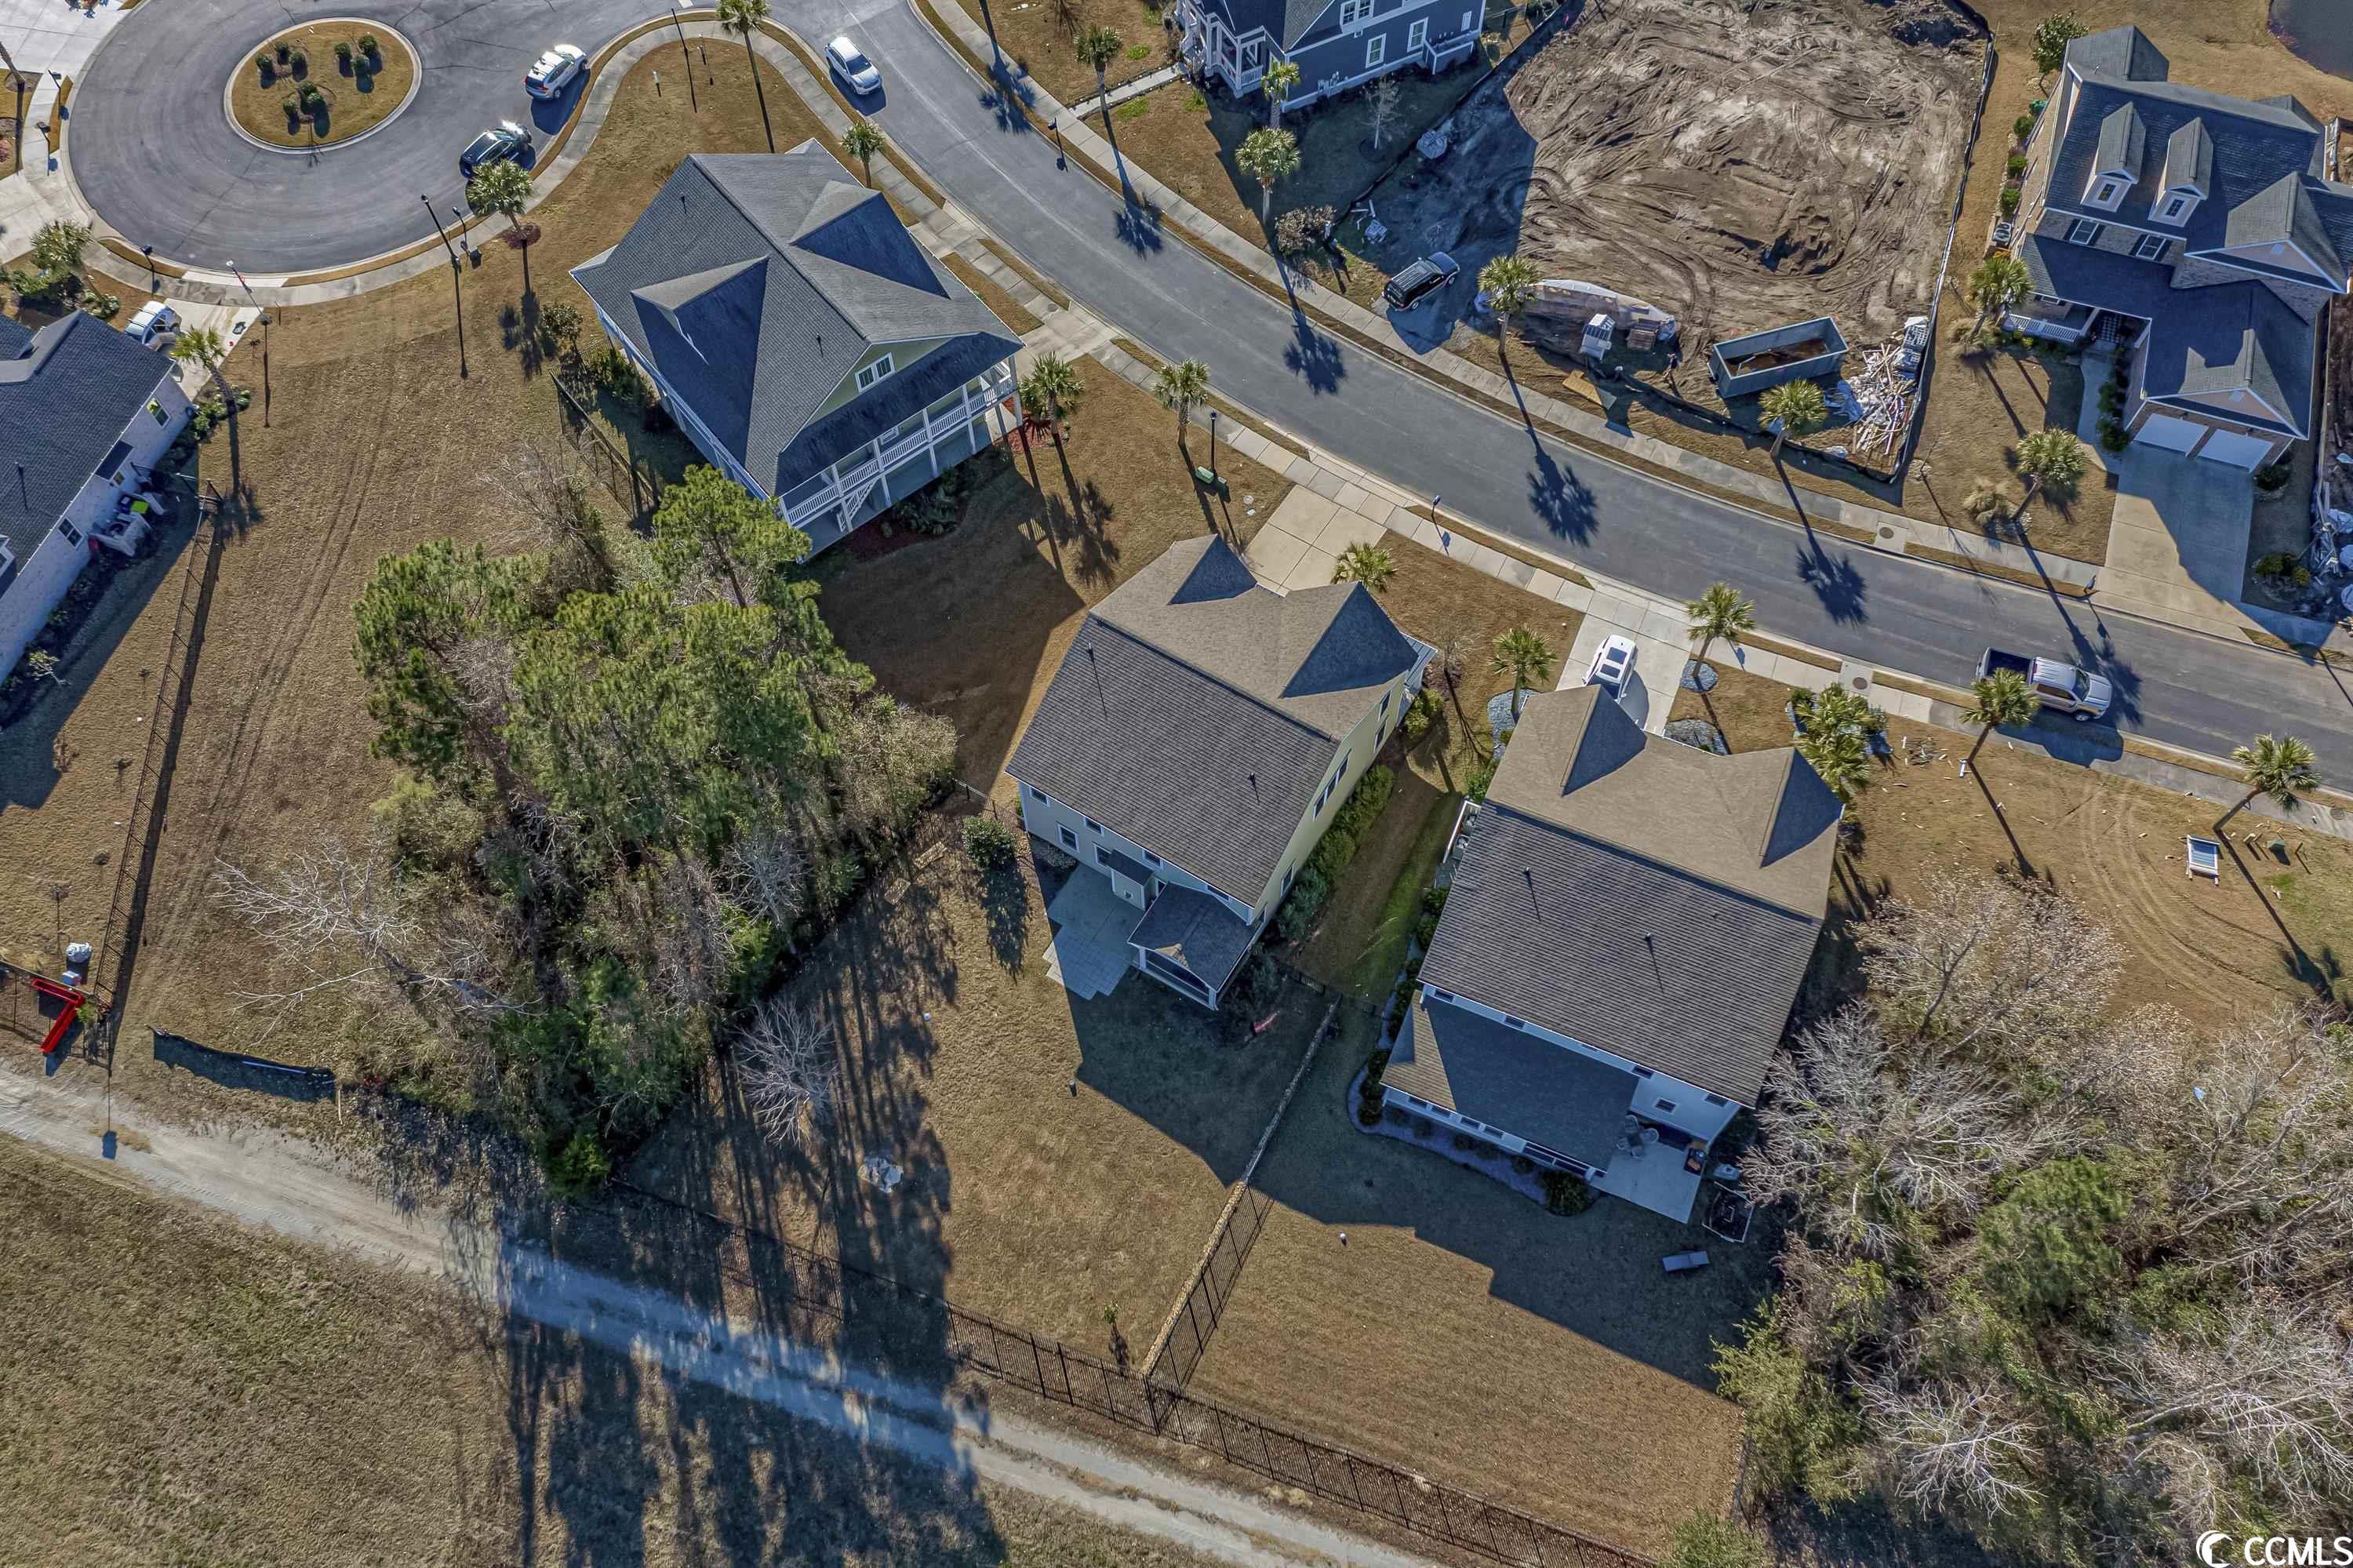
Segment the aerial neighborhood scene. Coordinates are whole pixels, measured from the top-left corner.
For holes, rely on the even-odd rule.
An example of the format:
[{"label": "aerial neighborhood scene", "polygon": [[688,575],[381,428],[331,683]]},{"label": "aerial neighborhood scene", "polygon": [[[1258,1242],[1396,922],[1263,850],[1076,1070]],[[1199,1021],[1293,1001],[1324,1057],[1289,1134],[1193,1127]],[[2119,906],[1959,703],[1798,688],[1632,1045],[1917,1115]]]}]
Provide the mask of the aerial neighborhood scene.
[{"label": "aerial neighborhood scene", "polygon": [[2353,1564],[2353,5],[2317,0],[0,0],[0,1309],[1,1561],[39,1568],[171,1563],[1868,1568]]}]

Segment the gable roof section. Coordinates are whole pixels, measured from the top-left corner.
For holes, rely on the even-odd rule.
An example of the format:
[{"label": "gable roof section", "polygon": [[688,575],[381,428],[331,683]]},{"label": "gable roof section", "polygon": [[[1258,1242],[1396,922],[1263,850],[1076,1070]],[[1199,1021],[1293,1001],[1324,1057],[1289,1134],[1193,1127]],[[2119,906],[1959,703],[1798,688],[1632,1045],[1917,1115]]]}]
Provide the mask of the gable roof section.
[{"label": "gable roof section", "polygon": [[2194,118],[2183,122],[2168,140],[2161,176],[2161,188],[2168,191],[2189,188],[2203,193],[2211,188],[2213,147],[2202,120]]},{"label": "gable roof section", "polygon": [[1589,687],[1530,698],[1466,846],[1420,980],[1712,1092],[1753,1105],[1809,962],[1826,907],[1839,806],[1811,769],[1788,748],[1724,758],[1641,733],[1620,708]]},{"label": "gable roof section", "polygon": [[[2347,274],[2333,238],[2322,224],[2314,200],[2303,177],[2288,174],[2239,205],[2227,216],[2221,245],[2227,248],[2292,244],[2327,276],[2329,287],[2343,291]],[[2282,269],[2294,276],[2305,276],[2303,267],[2283,257]],[[2230,258],[2235,265],[2242,259]]]},{"label": "gable roof section", "polygon": [[1347,736],[1377,704],[1379,693],[1421,657],[1356,583],[1281,596],[1261,587],[1222,538],[1178,543],[1092,609],[1062,660],[1006,770],[1237,899],[1253,905],[1264,891]]},{"label": "gable roof section", "polygon": [[1221,991],[1255,939],[1255,930],[1219,901],[1182,885],[1166,884],[1130,935],[1129,942],[1176,960],[1215,991]]},{"label": "gable roof section", "polygon": [[2197,291],[2182,307],[2162,313],[2150,325],[2142,386],[2148,396],[2159,398],[2210,397],[2244,390],[2264,406],[2226,410],[2231,416],[2304,437],[2311,430],[2311,392],[2315,336],[2312,327],[2262,283],[2249,281]]},{"label": "gable roof section", "polygon": [[86,313],[75,312],[30,334],[11,321],[0,335],[0,533],[20,563],[26,561],[109,454],[121,433],[173,370],[168,361]]},{"label": "gable roof section", "polygon": [[1261,29],[1275,39],[1279,47],[1287,50],[1305,37],[1333,5],[1335,0],[1203,0],[1206,5],[1222,14],[1232,31],[1242,37]]},{"label": "gable roof section", "polygon": [[1459,1007],[1430,1001],[1418,991],[1384,1073],[1384,1084],[1472,1119],[1496,1126],[1592,1167],[1609,1167],[1638,1080],[1627,1071]]},{"label": "gable roof section", "polygon": [[2127,80],[2163,80],[2169,75],[2169,61],[2137,26],[2126,25],[2090,34],[2071,41],[2064,53],[2065,64],[2084,76],[2102,75]]},{"label": "gable roof section", "polygon": [[2146,152],[2147,129],[2133,104],[2128,101],[2109,111],[2100,124],[2094,169],[2101,173],[2117,172],[2137,181],[2141,176]]},{"label": "gable roof section", "polygon": [[[572,275],[745,470],[776,493],[1019,348],[1018,343],[973,294],[924,252],[878,193],[860,185],[814,140],[785,154],[691,155],[614,248],[575,269]],[[828,433],[839,445],[797,441],[856,364],[877,344],[920,339],[953,340],[854,400],[852,408],[886,388],[895,415],[843,420]]]}]

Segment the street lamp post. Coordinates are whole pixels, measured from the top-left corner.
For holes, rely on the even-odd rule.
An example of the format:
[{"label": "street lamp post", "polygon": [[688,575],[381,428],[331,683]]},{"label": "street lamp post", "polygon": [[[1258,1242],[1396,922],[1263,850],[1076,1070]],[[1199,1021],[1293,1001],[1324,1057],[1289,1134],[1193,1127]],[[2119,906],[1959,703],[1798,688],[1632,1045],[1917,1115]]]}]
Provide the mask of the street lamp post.
[{"label": "street lamp post", "polygon": [[269,366],[269,329],[273,318],[266,312],[258,317],[258,323],[262,329],[261,353],[264,374],[264,428],[269,428],[271,398]]},{"label": "street lamp post", "polygon": [[424,204],[448,254],[452,270],[453,295],[460,362],[460,379],[468,378],[462,307],[461,268],[456,249],[450,240],[428,196],[420,195],[420,199]]},{"label": "street lamp post", "polygon": [[1213,476],[1217,473],[1216,455],[1219,410],[1213,407],[1209,410],[1209,439],[1208,469]]}]

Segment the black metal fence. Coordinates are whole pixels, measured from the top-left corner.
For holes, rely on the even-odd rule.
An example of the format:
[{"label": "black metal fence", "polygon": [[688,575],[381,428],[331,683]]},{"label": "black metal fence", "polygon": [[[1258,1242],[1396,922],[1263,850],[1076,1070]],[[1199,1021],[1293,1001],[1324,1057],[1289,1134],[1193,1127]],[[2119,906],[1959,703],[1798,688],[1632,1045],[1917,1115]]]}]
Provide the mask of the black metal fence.
[{"label": "black metal fence", "polygon": [[646,516],[659,504],[666,486],[660,475],[617,449],[595,421],[581,396],[560,375],[554,378],[562,407],[562,426],[569,444],[601,485],[635,517]]},{"label": "black metal fence", "polygon": [[1154,1383],[1180,1392],[1187,1386],[1193,1370],[1202,1357],[1229,1300],[1250,1248],[1258,1237],[1273,1201],[1247,1184],[1240,1192],[1173,1321],[1157,1361],[1145,1369]]},{"label": "black metal fence", "polygon": [[[623,1192],[683,1213],[728,1234],[746,1257],[772,1257],[775,1265],[757,1277],[730,1260],[722,1268],[756,1291],[776,1317],[770,1326],[822,1343],[831,1335],[900,1339],[920,1322],[923,1340],[941,1348],[950,1369],[974,1372],[1134,1429],[1202,1448],[1277,1483],[1435,1541],[1507,1564],[1581,1568],[1653,1568],[1653,1560],[1261,1417],[1177,1389],[889,1278],[620,1181]],[[1252,1238],[1264,1210],[1252,1219]]]}]

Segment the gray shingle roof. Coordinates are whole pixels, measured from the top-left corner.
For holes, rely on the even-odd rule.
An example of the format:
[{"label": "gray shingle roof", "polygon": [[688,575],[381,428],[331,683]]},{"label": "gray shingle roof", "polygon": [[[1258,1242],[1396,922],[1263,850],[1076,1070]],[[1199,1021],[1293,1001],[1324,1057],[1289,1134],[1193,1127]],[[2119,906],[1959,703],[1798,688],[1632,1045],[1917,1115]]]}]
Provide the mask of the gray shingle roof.
[{"label": "gray shingle roof", "polygon": [[[879,193],[862,187],[813,140],[785,154],[693,154],[673,174],[618,245],[573,270],[575,279],[750,473],[778,493],[1018,349],[1019,344],[986,307],[914,241]],[[854,400],[820,437],[810,423],[860,359],[878,344],[934,339],[952,340]],[[876,408],[840,418],[871,400]]]},{"label": "gray shingle roof", "polygon": [[2194,189],[2201,196],[2211,188],[2213,144],[2202,120],[2192,119],[2177,129],[2168,140],[2166,155],[2161,173],[2163,188],[2169,191],[2183,188]]},{"label": "gray shingle roof", "polygon": [[[2311,431],[2314,329],[2263,284],[2250,281],[2196,291],[2194,307],[2163,312],[2150,326],[2142,384],[2149,396],[2162,398],[2250,391],[2286,422],[2287,432],[2304,436]],[[2252,407],[2211,409],[2232,418],[2279,428],[2262,409]]]},{"label": "gray shingle roof", "polygon": [[0,529],[20,563],[26,562],[113,447],[118,438],[173,370],[167,360],[85,313],[75,312],[32,334],[0,317]]},{"label": "gray shingle roof", "polygon": [[1346,736],[1379,700],[1380,690],[1412,668],[1420,655],[1356,583],[1278,595],[1260,586],[1223,539],[1207,538],[1176,544],[1092,609],[1066,653],[1006,769],[1235,898],[1253,904],[1264,891]]},{"label": "gray shingle roof", "polygon": [[2065,51],[2066,63],[2086,76],[2097,74],[2135,80],[2163,80],[2169,73],[2169,62],[2137,26],[2122,26],[2084,36],[2071,42]]},{"label": "gray shingle roof", "polygon": [[2038,293],[2150,320],[2191,298],[2188,292],[2178,293],[2170,288],[2171,269],[2160,263],[2041,235],[2028,235],[2019,246],[2019,255],[2027,267],[2033,290]]},{"label": "gray shingle roof", "polygon": [[1262,27],[1286,50],[1302,40],[1334,5],[1336,0],[1206,0],[1207,4],[1221,11],[1237,35],[1245,35]]},{"label": "gray shingle roof", "polygon": [[1641,733],[1620,709],[1590,687],[1531,697],[1466,845],[1421,980],[1735,1100],[1753,1104],[1805,972],[1826,908],[1839,807],[1811,768],[1788,748],[1722,758]]},{"label": "gray shingle roof", "polygon": [[1130,942],[1177,961],[1215,991],[1221,991],[1252,945],[1255,930],[1217,900],[1187,886],[1167,885],[1130,935]]},{"label": "gray shingle roof", "polygon": [[1429,1001],[1418,991],[1384,1075],[1385,1085],[1472,1119],[1486,1123],[1592,1167],[1608,1167],[1638,1082],[1633,1074],[1457,1006]]}]

